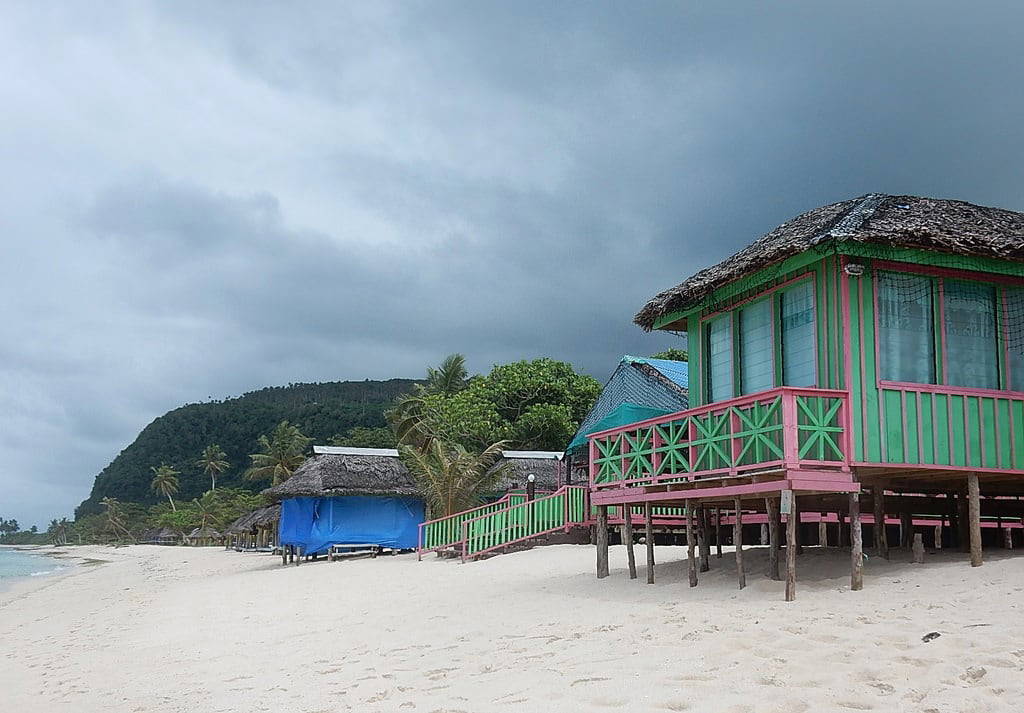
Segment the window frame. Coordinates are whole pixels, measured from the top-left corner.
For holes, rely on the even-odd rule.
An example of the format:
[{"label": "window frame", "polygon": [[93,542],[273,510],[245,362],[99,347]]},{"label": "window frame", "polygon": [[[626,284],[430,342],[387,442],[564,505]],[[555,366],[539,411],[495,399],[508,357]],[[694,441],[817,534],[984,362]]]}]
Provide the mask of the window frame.
[{"label": "window frame", "polygon": [[782,346],[780,337],[781,331],[781,295],[788,290],[798,287],[807,282],[811,284],[814,357],[813,361],[814,373],[813,385],[793,388],[820,388],[821,358],[819,347],[820,339],[818,277],[816,271],[811,270],[793,277],[724,308],[712,312],[700,319],[699,325],[702,348],[701,380],[702,400],[705,405],[719,402],[727,399],[712,400],[711,364],[709,343],[711,322],[721,318],[729,318],[732,341],[732,395],[726,399],[741,397],[760,392],[742,393],[741,364],[742,357],[739,338],[740,310],[762,300],[768,300],[770,307],[770,331],[773,384],[769,390],[785,386],[783,382]]},{"label": "window frame", "polygon": [[[1024,289],[1024,279],[1011,276],[953,269],[931,268],[906,263],[876,261],[871,270],[874,318],[873,322],[876,383],[878,388],[929,387],[942,392],[997,395],[1024,394],[1024,391],[1011,389],[1009,342],[1009,319],[1007,293],[1008,289]],[[931,295],[933,319],[933,347],[935,362],[935,383],[895,381],[883,378],[881,368],[881,347],[878,304],[879,292],[879,276],[881,272],[911,274],[928,278],[932,285]],[[994,388],[976,387],[948,384],[948,360],[945,309],[945,280],[980,284],[993,289],[994,323],[996,327],[995,349],[998,387]]]}]

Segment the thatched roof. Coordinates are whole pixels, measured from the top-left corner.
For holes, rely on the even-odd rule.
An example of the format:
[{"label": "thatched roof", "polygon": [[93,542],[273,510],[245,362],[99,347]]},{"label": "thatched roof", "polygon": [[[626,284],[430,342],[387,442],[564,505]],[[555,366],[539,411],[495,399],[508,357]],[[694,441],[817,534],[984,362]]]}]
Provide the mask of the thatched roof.
[{"label": "thatched roof", "polygon": [[142,542],[155,542],[176,541],[180,538],[177,532],[168,527],[149,530],[144,533],[141,539]]},{"label": "thatched roof", "polygon": [[408,470],[398,457],[398,451],[391,449],[336,448],[316,446],[314,450],[314,455],[305,461],[287,481],[264,491],[264,494],[276,500],[307,496],[311,497],[352,495],[395,496],[413,495],[417,493],[416,483]]},{"label": "thatched roof", "polygon": [[562,453],[558,452],[536,451],[504,451],[502,459],[493,469],[505,466],[504,473],[498,483],[498,490],[502,491],[525,488],[531,473],[535,476],[535,487],[539,490],[554,490],[558,488]]},{"label": "thatched roof", "polygon": [[823,249],[841,242],[860,242],[892,247],[914,248],[947,253],[1024,261],[1024,214],[1001,209],[980,206],[962,201],[881,194],[869,194],[862,197],[816,208],[779,226],[736,254],[712,267],[700,271],[676,287],[663,291],[650,300],[635,317],[634,321],[647,331],[653,330],[656,319],[670,312],[693,307],[714,290],[745,275],[799,253],[814,248]]},{"label": "thatched roof", "polygon": [[187,535],[185,539],[217,539],[223,536],[219,532],[210,525],[207,525],[201,528],[197,528]]},{"label": "thatched roof", "polygon": [[225,529],[224,534],[241,534],[250,532],[257,527],[267,527],[280,520],[280,504],[275,504],[267,507],[259,508],[240,517]]}]

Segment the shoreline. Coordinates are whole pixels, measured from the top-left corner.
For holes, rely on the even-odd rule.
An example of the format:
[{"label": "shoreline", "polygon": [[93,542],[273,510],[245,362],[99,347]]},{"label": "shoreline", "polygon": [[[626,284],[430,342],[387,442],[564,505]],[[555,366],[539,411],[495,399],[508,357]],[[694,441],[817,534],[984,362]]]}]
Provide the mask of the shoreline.
[{"label": "shoreline", "polygon": [[49,557],[60,562],[58,569],[44,574],[12,577],[5,582],[0,583],[0,610],[15,601],[22,599],[38,591],[49,588],[66,579],[75,576],[82,568],[97,567],[107,563],[107,560],[70,553],[67,548],[74,547],[94,547],[81,545],[55,547],[51,545],[0,545],[3,548]]}]

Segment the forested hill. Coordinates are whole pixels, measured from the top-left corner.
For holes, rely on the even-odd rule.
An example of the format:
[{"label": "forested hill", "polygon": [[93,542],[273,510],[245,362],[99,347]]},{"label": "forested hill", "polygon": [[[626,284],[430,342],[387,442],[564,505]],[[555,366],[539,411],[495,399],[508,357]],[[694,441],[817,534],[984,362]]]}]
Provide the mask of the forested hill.
[{"label": "forested hill", "polygon": [[76,510],[76,516],[98,512],[100,499],[108,496],[129,502],[154,503],[161,497],[151,490],[152,473],[149,467],[167,463],[180,471],[178,500],[198,497],[209,488],[209,480],[195,464],[203,448],[212,443],[220,444],[232,467],[218,479],[218,485],[246,487],[254,491],[267,487],[269,483],[253,483],[243,480],[241,475],[250,463],[249,454],[256,452],[258,436],[268,433],[283,419],[298,425],[304,434],[321,443],[356,426],[378,427],[385,425],[383,413],[399,395],[409,392],[416,381],[407,379],[392,379],[387,381],[332,382],[267,388],[228,400],[187,405],[173,410],[155,420],[96,477],[91,494]]}]

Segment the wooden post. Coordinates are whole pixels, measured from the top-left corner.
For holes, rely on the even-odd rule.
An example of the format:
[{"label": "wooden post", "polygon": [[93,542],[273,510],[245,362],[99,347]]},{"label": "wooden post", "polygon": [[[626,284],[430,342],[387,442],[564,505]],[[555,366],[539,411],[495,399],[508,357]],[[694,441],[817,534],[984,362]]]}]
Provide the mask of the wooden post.
[{"label": "wooden post", "polygon": [[889,552],[885,522],[884,493],[884,484],[878,483],[873,487],[874,507],[874,539],[876,552],[878,556],[884,559],[889,559]]},{"label": "wooden post", "polygon": [[848,511],[848,507],[845,509],[842,508],[837,511],[838,527],[838,547],[843,548],[849,545],[849,531],[845,516]]},{"label": "wooden post", "polygon": [[632,515],[632,508],[628,505],[623,505],[624,521],[621,532],[623,543],[626,547],[629,576],[630,579],[637,579],[637,574],[633,538]]},{"label": "wooden post", "polygon": [[745,575],[743,561],[742,515],[741,508],[741,500],[735,497],[734,504],[735,516],[733,530],[733,542],[735,549],[735,555],[739,589],[745,588]]},{"label": "wooden post", "polygon": [[697,531],[700,557],[700,572],[706,572],[710,570],[710,544],[708,534],[708,523],[707,508],[701,504],[699,509],[698,518],[698,527]]},{"label": "wooden post", "polygon": [[645,520],[645,531],[647,562],[647,584],[655,584],[655,576],[654,543],[652,505],[649,501],[644,504]]},{"label": "wooden post", "polygon": [[765,500],[768,522],[769,541],[768,562],[768,569],[767,576],[772,580],[778,581],[780,579],[779,570],[779,544],[780,536],[778,522],[780,508],[778,499],[774,498],[766,498]]},{"label": "wooden post", "polygon": [[796,554],[803,554],[803,548],[801,540],[801,529],[802,521],[801,512],[798,507],[798,502],[794,494],[791,514],[795,520],[794,538]]},{"label": "wooden post", "polygon": [[597,578],[604,578],[609,576],[608,548],[608,507],[600,504],[597,508],[597,515],[595,529],[597,563],[596,567],[597,571]]},{"label": "wooden post", "polygon": [[863,565],[862,534],[860,518],[860,493],[850,493],[849,498],[849,509],[851,552],[851,591],[860,591],[863,587]]},{"label": "wooden post", "polygon": [[904,509],[900,514],[900,548],[909,548],[912,546],[913,534],[913,526],[912,515],[909,510]]},{"label": "wooden post", "polygon": [[924,552],[923,537],[921,533],[915,533],[913,537],[912,553],[913,557],[913,563],[922,564],[924,560]]},{"label": "wooden post", "polygon": [[688,568],[689,586],[694,587],[698,585],[696,558],[695,557],[696,533],[696,520],[693,502],[689,499],[686,504],[687,520],[687,525],[686,534],[688,553]]},{"label": "wooden post", "polygon": [[957,497],[958,511],[957,516],[958,528],[958,539],[960,548],[962,552],[970,552],[970,530],[968,496],[966,492],[960,492]]},{"label": "wooden post", "polygon": [[1011,528],[1007,527],[1002,528],[1003,538],[1003,545],[1005,549],[1013,549],[1012,532]]},{"label": "wooden post", "polygon": [[982,549],[980,519],[980,490],[978,477],[977,473],[970,473],[967,478],[968,482],[969,535],[970,543],[970,559],[972,567],[982,566]]},{"label": "wooden post", "polygon": [[828,532],[827,523],[825,519],[825,513],[820,513],[820,517],[818,525],[818,545],[823,548],[828,548]]},{"label": "wooden post", "polygon": [[716,558],[722,558],[722,547],[721,524],[721,507],[716,507],[714,511],[715,523],[715,534],[716,554]]},{"label": "wooden post", "polygon": [[936,550],[942,550],[942,539],[943,527],[941,523],[936,525],[934,529],[934,546]]},{"label": "wooden post", "polygon": [[798,544],[798,535],[799,511],[797,507],[797,498],[794,492],[791,512],[787,515],[786,528],[786,572],[785,601],[794,601],[796,594],[796,563]]},{"label": "wooden post", "polygon": [[767,523],[762,523],[760,526],[760,545],[769,545],[769,529]]}]

